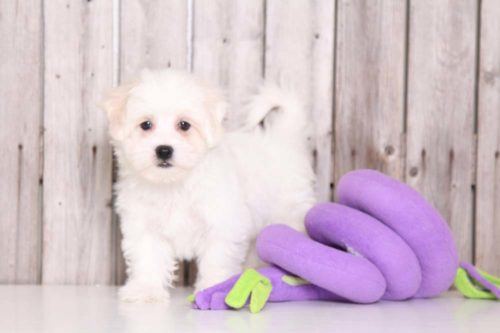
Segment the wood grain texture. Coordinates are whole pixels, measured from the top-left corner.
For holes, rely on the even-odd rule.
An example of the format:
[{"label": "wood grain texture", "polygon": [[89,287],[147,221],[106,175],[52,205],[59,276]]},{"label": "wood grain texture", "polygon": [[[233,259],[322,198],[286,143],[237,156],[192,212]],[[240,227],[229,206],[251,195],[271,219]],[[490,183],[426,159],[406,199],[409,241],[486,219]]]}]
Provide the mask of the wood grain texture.
[{"label": "wood grain texture", "polygon": [[319,201],[327,201],[332,199],[334,151],[333,140],[334,74],[334,47],[336,8],[334,0],[318,0],[313,3],[313,12],[314,18],[313,22],[312,59],[312,99],[311,112],[313,123],[313,160],[317,180],[316,185],[316,195]]},{"label": "wood grain texture", "polygon": [[335,152],[335,181],[350,170],[362,168],[378,169],[399,179],[404,179],[404,117],[406,30],[406,3],[402,1],[350,1],[338,1],[336,77]]},{"label": "wood grain texture", "polygon": [[11,1],[0,1],[0,44],[2,48],[0,55],[0,77],[2,81],[0,88],[0,122],[2,126],[0,133],[0,185],[1,190],[0,209],[0,283],[36,283],[40,282],[41,262],[41,209],[40,205],[41,193],[41,158],[42,138],[41,129],[42,107],[42,87],[41,83],[42,69],[42,36],[41,29],[42,19],[41,0],[19,2]]},{"label": "wood grain texture", "polygon": [[320,200],[327,200],[331,197],[332,159],[332,133],[331,129],[332,119],[333,67],[333,43],[335,10],[334,1],[312,1],[300,0],[294,1],[268,0],[266,10],[265,75],[267,79],[285,84],[296,91],[305,102],[305,106],[310,113],[313,120],[312,154],[318,179],[316,186],[316,194]]},{"label": "wood grain texture", "polygon": [[407,142],[407,181],[433,203],[451,225],[462,260],[472,260],[473,229],[472,194],[474,159],[474,126],[476,45],[477,1],[436,1],[426,0],[410,2],[408,89]]},{"label": "wood grain texture", "polygon": [[238,126],[241,117],[238,117],[243,106],[248,99],[257,89],[262,80],[263,70],[264,10],[264,0],[258,0],[248,1],[244,0],[194,0],[193,34],[193,72],[207,81],[218,85],[225,90],[231,110],[227,116],[226,125],[230,128]]},{"label": "wood grain texture", "polygon": [[[120,74],[121,81],[125,82],[134,78],[145,68],[157,69],[162,68],[188,69],[188,12],[188,2],[184,0],[171,0],[167,1],[157,0],[129,0],[121,2],[120,15]],[[116,248],[118,254],[116,272],[116,284],[122,284],[126,277],[124,264],[120,249]],[[179,263],[177,284],[181,285],[185,283],[184,262]],[[117,243],[121,242],[121,234],[119,234]]]},{"label": "wood grain texture", "polygon": [[98,283],[107,284],[113,281],[115,250],[112,243],[111,204],[111,150],[108,141],[105,115],[97,106],[103,91],[111,86],[113,77],[112,50],[112,1],[71,2],[56,0],[44,2],[45,40],[45,92],[44,96],[45,116],[44,185],[43,228],[43,283],[93,284]]},{"label": "wood grain texture", "polygon": [[500,2],[493,0],[483,0],[481,8],[480,36],[480,42],[478,112],[478,143],[476,201],[476,265],[495,275],[500,276],[500,250],[499,246],[500,236],[500,45],[498,32],[500,31]]},{"label": "wood grain texture", "polygon": [[125,81],[135,78],[143,68],[157,69],[170,67],[180,69],[187,69],[188,40],[187,29],[187,0],[171,0],[167,1],[157,0],[128,0],[121,2],[120,21],[120,72],[121,80]]}]

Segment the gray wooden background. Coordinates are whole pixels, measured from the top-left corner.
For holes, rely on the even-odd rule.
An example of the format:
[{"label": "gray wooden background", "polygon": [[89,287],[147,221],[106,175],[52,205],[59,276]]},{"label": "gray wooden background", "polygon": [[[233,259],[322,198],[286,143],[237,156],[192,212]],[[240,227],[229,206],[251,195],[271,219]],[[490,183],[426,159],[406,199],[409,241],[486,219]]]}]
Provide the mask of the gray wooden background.
[{"label": "gray wooden background", "polygon": [[105,116],[97,106],[105,90],[134,75],[143,67],[171,67],[188,69],[227,88],[228,96],[235,106],[241,105],[241,97],[253,91],[263,77],[272,78],[285,74],[299,86],[309,106],[316,131],[313,154],[318,177],[317,193],[322,200],[330,198],[337,179],[351,169],[366,167],[379,169],[406,182],[423,193],[444,215],[452,227],[462,258],[500,275],[500,0],[313,0],[4,0],[0,5],[0,283],[116,284],[124,282],[123,264],[119,248],[119,229],[112,208],[112,157],[107,138]]}]

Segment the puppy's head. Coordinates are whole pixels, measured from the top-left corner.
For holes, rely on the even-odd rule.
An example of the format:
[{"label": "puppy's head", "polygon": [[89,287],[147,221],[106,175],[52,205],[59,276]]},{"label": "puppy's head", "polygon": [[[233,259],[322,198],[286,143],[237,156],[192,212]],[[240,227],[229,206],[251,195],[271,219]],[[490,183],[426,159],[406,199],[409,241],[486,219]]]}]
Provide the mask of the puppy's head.
[{"label": "puppy's head", "polygon": [[143,71],[139,79],[134,83],[121,86],[113,90],[102,104],[108,115],[110,135],[122,168],[126,168],[123,172],[133,173],[153,182],[174,182],[182,179],[203,157],[206,152],[217,144],[223,132],[222,122],[226,109],[226,104],[220,93],[215,89],[201,82],[190,74],[169,69],[156,71]]}]

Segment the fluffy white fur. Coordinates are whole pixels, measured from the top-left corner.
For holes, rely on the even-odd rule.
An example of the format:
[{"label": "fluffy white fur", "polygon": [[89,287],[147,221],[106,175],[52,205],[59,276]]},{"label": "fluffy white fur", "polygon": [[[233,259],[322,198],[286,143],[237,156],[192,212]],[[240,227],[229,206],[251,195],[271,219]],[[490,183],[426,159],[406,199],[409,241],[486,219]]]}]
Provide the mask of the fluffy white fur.
[{"label": "fluffy white fur", "polygon": [[[172,287],[178,259],[197,258],[198,268],[197,291],[221,281],[242,270],[244,264],[256,265],[252,244],[259,230],[269,223],[285,223],[297,229],[302,229],[304,215],[314,202],[313,187],[314,178],[307,150],[307,142],[309,117],[296,98],[274,86],[265,86],[253,99],[245,113],[246,119],[240,130],[224,133],[222,123],[227,107],[222,95],[215,89],[186,73],[170,70],[144,71],[138,81],[115,89],[104,104],[110,123],[110,133],[119,165],[119,179],[115,189],[117,197],[116,207],[121,219],[123,238],[122,248],[127,264],[128,281],[120,291],[121,299],[129,301],[160,301],[168,299],[168,287]],[[160,167],[154,150],[160,145],[170,145],[175,149],[168,168]],[[189,122],[192,126],[188,131],[182,131],[178,125],[181,120]],[[149,131],[141,129],[140,124],[147,120],[154,125]]]}]

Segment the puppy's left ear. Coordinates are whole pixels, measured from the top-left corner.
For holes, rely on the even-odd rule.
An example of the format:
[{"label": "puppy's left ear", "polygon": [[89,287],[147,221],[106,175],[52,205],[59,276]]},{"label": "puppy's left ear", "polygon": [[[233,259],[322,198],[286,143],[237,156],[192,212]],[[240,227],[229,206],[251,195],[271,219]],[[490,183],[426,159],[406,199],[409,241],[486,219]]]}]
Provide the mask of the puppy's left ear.
[{"label": "puppy's left ear", "polygon": [[115,88],[108,92],[106,99],[101,103],[101,108],[105,110],[107,114],[108,118],[109,126],[109,133],[112,139],[118,141],[123,138],[123,121],[125,109],[127,102],[129,93],[132,88],[136,86],[136,81],[131,83],[125,84]]},{"label": "puppy's left ear", "polygon": [[207,97],[205,104],[206,109],[208,113],[208,121],[205,127],[204,131],[206,135],[207,146],[211,148],[217,145],[221,138],[224,132],[224,129],[222,123],[227,111],[228,107],[227,103],[221,91],[216,90],[212,90],[208,92]]}]

